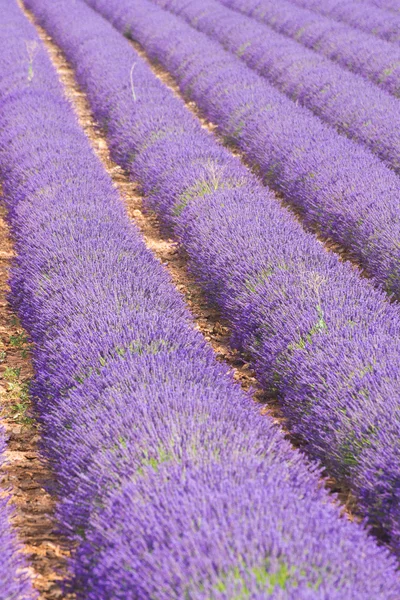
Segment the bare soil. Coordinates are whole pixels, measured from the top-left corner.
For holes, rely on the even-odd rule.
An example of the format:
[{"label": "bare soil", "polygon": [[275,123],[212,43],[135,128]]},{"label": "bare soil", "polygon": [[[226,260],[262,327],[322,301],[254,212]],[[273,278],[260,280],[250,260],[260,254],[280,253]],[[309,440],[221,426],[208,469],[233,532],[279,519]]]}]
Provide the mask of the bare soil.
[{"label": "bare soil", "polygon": [[[209,120],[202,110],[197,106],[195,102],[187,98],[182,94],[176,81],[172,75],[158,62],[149,58],[147,54],[141,45],[137,41],[129,40],[131,44],[142,59],[146,62],[153,72],[174,94],[182,100],[190,112],[201,122],[202,127],[213,133],[220,143],[228,149],[234,156],[238,157],[255,176],[260,179],[260,169],[248,160],[245,154],[235,144],[232,140],[227,140],[225,136],[220,132],[218,125]],[[305,227],[303,222],[304,216],[301,210],[286,200],[279,190],[274,189],[275,196],[282,206],[288,210],[304,228],[312,232],[324,248],[329,252],[334,252],[339,255],[340,261],[348,261],[359,274],[362,277],[370,278],[368,274],[364,271],[357,258],[352,252],[321,232],[320,228],[316,224],[307,228]]]}]

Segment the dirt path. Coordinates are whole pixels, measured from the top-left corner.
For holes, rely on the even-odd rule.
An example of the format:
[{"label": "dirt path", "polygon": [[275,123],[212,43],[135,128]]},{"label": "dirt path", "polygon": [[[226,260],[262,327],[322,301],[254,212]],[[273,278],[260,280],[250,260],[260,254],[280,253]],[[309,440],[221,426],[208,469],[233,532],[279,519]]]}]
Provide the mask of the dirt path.
[{"label": "dirt path", "polygon": [[42,600],[55,600],[63,597],[57,582],[66,572],[67,545],[55,532],[55,526],[51,517],[54,511],[55,501],[44,489],[52,480],[52,476],[45,464],[40,459],[39,451],[40,429],[33,417],[33,412],[29,395],[29,382],[33,375],[29,344],[25,333],[7,301],[9,268],[14,254],[9,229],[5,220],[5,208],[1,205],[0,210],[0,414],[0,421],[4,426],[9,437],[6,453],[7,464],[3,468],[1,475],[4,487],[12,487],[12,500],[16,510],[15,525],[31,566],[29,570]]}]

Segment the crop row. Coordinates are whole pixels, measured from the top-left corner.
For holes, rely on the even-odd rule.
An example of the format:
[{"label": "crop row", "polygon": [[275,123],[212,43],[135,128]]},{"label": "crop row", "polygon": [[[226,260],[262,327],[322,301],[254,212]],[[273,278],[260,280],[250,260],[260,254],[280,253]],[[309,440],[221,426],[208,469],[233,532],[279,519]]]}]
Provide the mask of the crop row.
[{"label": "crop row", "polygon": [[[268,417],[262,416],[206,345],[164,269],[146,248],[136,228],[130,223],[116,191],[88,143],[63,95],[54,71],[34,31],[21,14],[16,16],[0,40],[0,92],[3,100],[0,127],[0,161],[5,197],[16,242],[17,259],[11,283],[12,299],[33,342],[36,378],[33,390],[44,427],[46,452],[58,478],[58,516],[65,531],[79,543],[72,565],[78,599],[200,598],[265,597],[265,590],[276,597],[304,599],[316,596],[364,598],[371,592],[377,598],[396,598],[400,593],[392,561],[357,524],[344,520],[319,482],[319,470],[305,464],[299,452],[292,449]],[[112,34],[105,45],[103,34],[115,33],[106,22],[99,38],[96,29],[97,16],[81,3],[64,3],[67,39],[76,40],[77,30],[86,42],[81,49],[84,57],[96,43],[99,60],[113,60],[114,50]],[[161,115],[160,91],[167,103],[169,95],[137,57],[134,78],[146,80],[145,97],[151,119]],[[136,94],[129,82],[133,56],[129,47],[117,65],[108,62],[108,69],[124,86],[134,107]],[[108,103],[122,109],[118,96],[108,86]],[[15,11],[14,0],[1,0],[2,13]],[[136,123],[144,135],[151,135],[148,122]],[[12,53],[14,69],[9,70],[8,52]]]},{"label": "crop row", "polygon": [[391,11],[396,13],[400,13],[400,4],[399,0],[361,0],[361,2],[366,2],[384,10],[386,10]]},{"label": "crop row", "polygon": [[289,0],[298,6],[314,11],[334,20],[345,23],[368,34],[377,36],[387,41],[400,44],[400,15],[391,14],[380,8],[355,1],[349,0],[323,0],[323,2],[316,0]]},{"label": "crop row", "polygon": [[[321,232],[349,250],[370,275],[388,292],[400,299],[400,217],[399,206],[400,178],[376,157],[354,141],[341,136],[333,129],[320,121],[309,111],[291,100],[221,47],[203,34],[196,34],[192,27],[176,19],[165,16],[168,26],[182,36],[179,46],[173,38],[159,37],[158,58],[175,77],[182,92],[196,102],[207,116],[219,126],[221,132],[244,152],[251,163],[257,165],[264,182],[272,186],[301,211],[306,225],[316,225]],[[133,35],[141,35],[139,27],[133,24]],[[170,12],[180,12],[172,2]],[[194,18],[193,27],[201,27]],[[157,34],[163,35],[161,24]],[[160,48],[166,44],[166,53]]]},{"label": "crop row", "polygon": [[156,0],[156,4],[181,16],[199,30],[220,42],[230,52],[237,55],[250,67],[269,80],[293,100],[310,109],[329,124],[334,126],[341,132],[365,145],[398,172],[400,171],[400,104],[398,100],[380,90],[362,78],[349,72],[296,42],[249,18],[228,9],[215,0],[203,0],[200,6],[196,0]]},{"label": "crop row", "polygon": [[[14,511],[10,504],[10,490],[6,488],[4,474],[2,470],[6,461],[5,455],[7,434],[0,421],[0,598],[7,600],[33,600],[37,598],[37,594],[33,590],[25,561],[13,527]],[[11,46],[6,54],[1,57],[0,61],[2,68],[0,72],[0,114],[3,107],[3,96],[4,90],[7,85],[8,72],[14,68],[16,57]],[[2,11],[0,23],[0,47],[3,51],[3,39],[7,37],[7,31],[14,26],[16,7],[9,11]],[[24,32],[24,26],[21,31]]]},{"label": "crop row", "polygon": [[334,22],[323,16],[298,7],[285,0],[278,2],[274,0],[218,0],[223,4],[272,27],[276,31],[289,37],[357,74],[374,83],[386,91],[398,97],[400,96],[400,49],[393,45],[380,39],[376,38],[343,24]]},{"label": "crop row", "polygon": [[[29,5],[75,66],[79,81],[86,91],[96,117],[106,128],[114,158],[130,171],[133,178],[141,182],[148,203],[174,231],[188,253],[192,269],[211,298],[231,322],[235,345],[251,352],[253,364],[262,383],[278,395],[293,430],[306,440],[309,452],[322,460],[337,477],[349,483],[372,521],[380,523],[397,538],[399,508],[395,481],[399,472],[397,424],[399,363],[398,348],[400,333],[399,308],[384,301],[383,293],[374,289],[347,264],[340,263],[336,255],[326,253],[312,235],[305,233],[299,224],[240,162],[214,140],[176,97],[156,80],[126,41],[99,17],[79,2],[71,15],[68,3],[29,0]],[[95,3],[108,16],[121,11],[120,26],[124,31],[136,22],[135,36],[144,41],[148,31],[153,56],[164,51],[159,32],[164,30],[166,38],[184,40],[180,31],[169,27],[169,15],[148,3],[135,2],[134,12],[130,2]]]},{"label": "crop row", "polygon": [[[26,564],[17,541],[16,535],[12,528],[12,522],[13,512],[9,504],[9,497],[5,490],[0,489],[0,598],[6,600],[33,600],[37,598],[37,594],[33,591],[28,573],[26,568]],[[2,484],[1,477],[1,472],[4,462],[4,455],[6,447],[6,438],[4,429],[0,427],[0,485]],[[3,26],[7,18],[2,21]]]},{"label": "crop row", "polygon": [[[400,179],[376,157],[354,141],[341,136],[330,127],[320,121],[308,110],[296,104],[216,43],[179,20],[164,13],[167,26],[183,37],[178,46],[175,39],[165,36],[159,43],[159,60],[175,77],[183,93],[194,100],[211,120],[216,123],[226,138],[236,143],[252,164],[257,165],[263,181],[276,189],[301,212],[306,226],[316,226],[326,236],[350,250],[361,265],[388,293],[400,298],[400,229],[399,198]],[[133,36],[146,36],[137,25],[132,25]],[[158,29],[159,36],[163,35],[161,23]],[[123,26],[130,27],[127,18]],[[164,43],[166,52],[160,48]]]}]

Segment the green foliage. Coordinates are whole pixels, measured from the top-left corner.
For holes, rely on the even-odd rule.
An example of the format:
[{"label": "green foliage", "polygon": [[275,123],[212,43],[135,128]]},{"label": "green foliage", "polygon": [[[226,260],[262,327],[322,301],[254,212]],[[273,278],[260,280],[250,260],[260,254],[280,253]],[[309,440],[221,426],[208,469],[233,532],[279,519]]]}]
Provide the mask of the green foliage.
[{"label": "green foliage", "polygon": [[301,27],[295,32],[294,39],[298,40],[306,30],[306,28],[305,27]]},{"label": "green foliage", "polygon": [[164,139],[170,135],[178,135],[185,132],[185,128],[178,126],[174,127],[165,127],[161,129],[152,131],[146,140],[146,142],[141,146],[140,150],[143,151],[149,148],[153,144],[158,141]]},{"label": "green foliage", "polygon": [[[110,350],[107,356],[99,356],[100,367],[106,366],[107,362],[117,357],[117,356],[124,357],[128,354],[149,355],[155,355],[162,351],[171,351],[174,347],[165,340],[161,339],[157,340],[153,340],[149,343],[144,343],[140,340],[133,340],[126,346],[117,346]],[[86,376],[79,376],[79,383],[81,379],[83,380],[92,373],[93,369],[89,369]]]},{"label": "green foliage", "polygon": [[244,182],[237,180],[221,180],[222,173],[218,173],[217,168],[212,165],[210,167],[210,176],[205,177],[188,188],[184,192],[179,195],[178,200],[174,207],[173,212],[174,216],[180,216],[187,205],[188,205],[190,201],[197,197],[203,197],[211,194],[218,190],[239,188],[243,186]]},{"label": "green foliage", "polygon": [[177,459],[171,452],[167,451],[164,447],[160,445],[157,450],[157,456],[149,456],[148,450],[144,450],[144,455],[140,461],[142,466],[138,470],[138,474],[143,475],[144,471],[144,467],[150,466],[156,472],[158,472],[159,466],[163,463],[171,461]]},{"label": "green foliage", "polygon": [[[225,142],[227,143],[236,142],[236,140],[240,135],[245,125],[245,117],[249,109],[254,109],[255,107],[253,103],[247,102],[234,111],[233,112],[229,119],[229,123],[228,128],[229,134],[225,136]],[[267,105],[263,107],[258,107],[260,112],[260,113],[270,108],[270,105]],[[232,89],[230,90],[225,90],[232,93]]]},{"label": "green foliage", "polygon": [[361,439],[357,437],[354,431],[351,431],[346,439],[341,443],[339,450],[341,459],[344,465],[348,466],[350,469],[358,464],[360,455],[364,448],[368,447],[372,444],[371,437],[377,434],[377,428],[371,424],[368,428],[366,432],[362,435]]},{"label": "green foliage", "polygon": [[245,284],[246,288],[251,292],[255,292],[258,286],[262,284],[277,270],[287,270],[287,264],[277,264],[279,265],[269,266],[263,269],[258,273],[246,279]]},{"label": "green foliage", "polygon": [[25,334],[26,333],[22,332],[11,336],[9,341],[11,346],[18,348],[20,348],[24,346],[24,345],[28,343],[28,339]]},{"label": "green foliage", "polygon": [[11,407],[11,413],[14,419],[17,423],[28,424],[34,420],[26,414],[31,405],[29,394],[30,386],[30,380],[26,379],[25,381],[11,384],[9,384],[9,390],[12,394],[11,398],[15,400]]},{"label": "green foliage", "polygon": [[356,444],[357,440],[354,432],[351,432],[348,437],[340,446],[340,450],[339,450],[341,458],[344,464],[350,468],[356,466],[358,463],[358,458],[356,450]]},{"label": "green foliage", "polygon": [[[349,374],[348,379],[348,385],[351,385],[354,379],[360,380],[366,375],[369,373],[373,373],[374,369],[374,364],[372,363],[368,363],[363,367],[356,369]],[[360,392],[364,395],[365,395],[365,391],[362,390],[365,388],[361,388]]]},{"label": "green foliage", "polygon": [[314,335],[323,331],[327,329],[327,325],[324,319],[322,307],[319,305],[317,305],[318,320],[315,324],[306,335],[301,337],[297,342],[290,343],[288,346],[288,350],[292,351],[298,349],[302,350],[306,348],[307,343],[312,343],[312,339]]},{"label": "green foliage", "polygon": [[237,49],[236,54],[239,57],[243,56],[244,53],[246,49],[250,46],[251,46],[251,41],[246,41],[248,42],[245,42]]},{"label": "green foliage", "polygon": [[121,446],[125,449],[127,448],[127,441],[123,436],[119,436],[118,439],[119,442]]},{"label": "green foliage", "polygon": [[84,383],[85,380],[91,376],[94,371],[95,370],[91,367],[89,367],[86,371],[82,372],[79,374],[74,376],[74,378],[73,378],[76,382],[76,383],[80,384]]},{"label": "green foliage", "polygon": [[267,184],[272,185],[279,171],[280,165],[279,161],[274,163],[270,164],[268,168],[265,172],[263,176],[263,180],[264,184],[269,185]]},{"label": "green foliage", "polygon": [[19,367],[7,367],[4,371],[3,376],[6,381],[12,383],[18,381],[19,378],[21,373],[21,368]]},{"label": "green foliage", "polygon": [[87,538],[86,537],[86,529],[84,527],[80,526],[78,527],[77,527],[75,531],[77,535],[83,539]]},{"label": "green foliage", "polygon": [[[161,339],[159,340],[153,340],[149,343],[144,343],[140,340],[133,340],[126,347],[117,346],[110,350],[106,356],[99,356],[100,367],[105,367],[109,361],[114,359],[118,356],[123,358],[128,354],[149,355],[153,354],[154,355],[162,351],[170,351],[174,348],[165,340]],[[74,380],[79,384],[81,384],[94,373],[100,374],[101,370],[99,367],[95,367],[89,366],[86,370],[74,376]]]},{"label": "green foliage", "polygon": [[123,33],[123,36],[129,40],[133,40],[131,29],[129,25],[127,25]]},{"label": "green foliage", "polygon": [[10,337],[10,345],[21,350],[21,354],[23,358],[27,357],[31,348],[31,344],[23,331],[22,333],[18,333]]},{"label": "green foliage", "polygon": [[[239,565],[232,567],[229,571],[220,574],[219,580],[214,584],[213,589],[217,592],[223,593],[233,586],[235,590],[232,600],[251,600],[251,591],[245,582],[255,578],[260,589],[266,596],[271,595],[280,589],[287,590],[289,585],[292,589],[298,587],[298,577],[307,575],[304,570],[300,570],[293,566],[289,568],[285,562],[281,560],[277,569],[273,571],[270,570],[269,561],[266,561],[265,565],[252,567],[246,567],[243,558]],[[318,576],[316,583],[309,582],[308,587],[317,590],[320,586],[322,582],[322,577]],[[199,584],[200,589],[204,589],[204,585]],[[213,596],[210,596],[208,600],[213,600]]]}]

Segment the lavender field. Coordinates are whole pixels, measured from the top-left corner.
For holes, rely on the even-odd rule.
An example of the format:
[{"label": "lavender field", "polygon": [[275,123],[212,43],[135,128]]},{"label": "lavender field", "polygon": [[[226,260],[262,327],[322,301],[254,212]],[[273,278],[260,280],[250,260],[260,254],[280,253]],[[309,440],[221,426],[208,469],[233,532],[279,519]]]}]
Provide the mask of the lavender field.
[{"label": "lavender field", "polygon": [[0,600],[400,600],[400,0],[30,0],[0,0],[0,551]]}]

